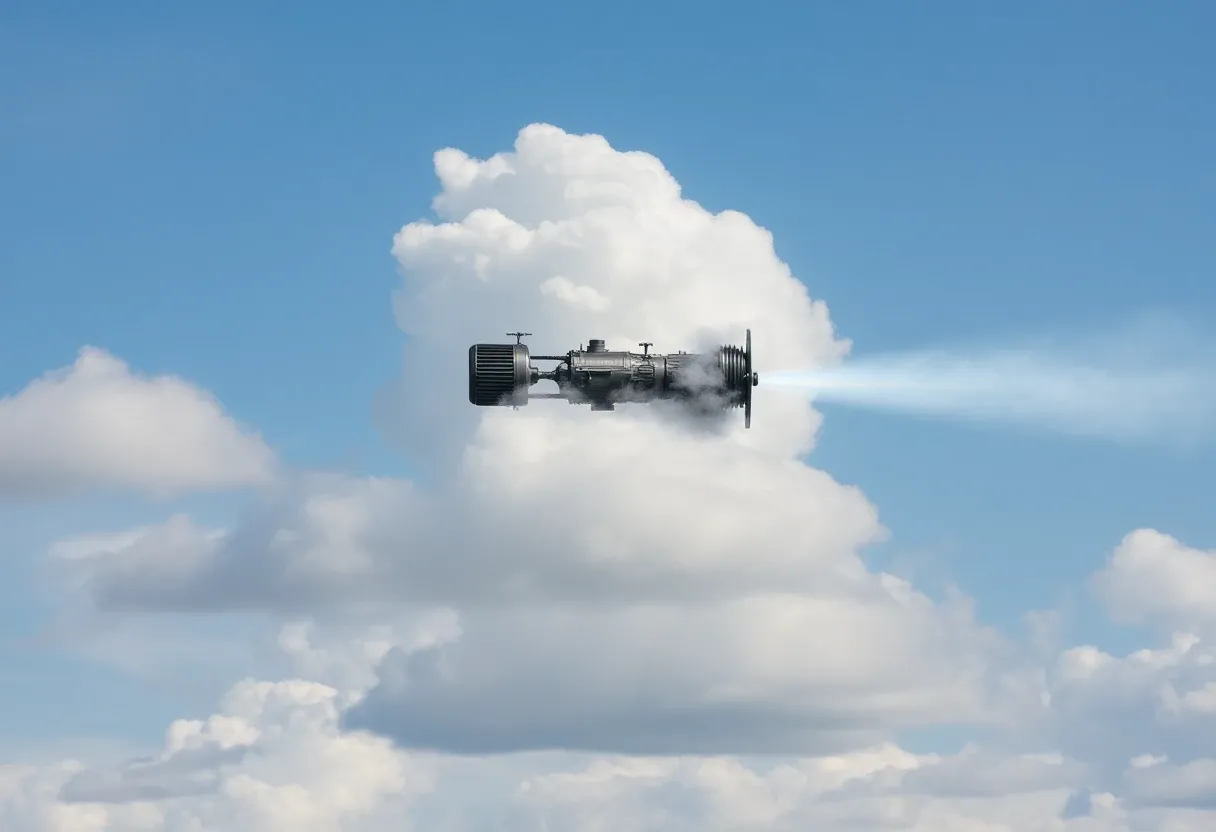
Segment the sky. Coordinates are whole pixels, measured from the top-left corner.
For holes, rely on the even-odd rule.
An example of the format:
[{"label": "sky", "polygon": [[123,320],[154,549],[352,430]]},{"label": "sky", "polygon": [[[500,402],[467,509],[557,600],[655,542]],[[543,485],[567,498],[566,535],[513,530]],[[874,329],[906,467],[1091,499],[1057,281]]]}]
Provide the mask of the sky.
[{"label": "sky", "polygon": [[[1122,441],[817,403],[763,385],[766,372],[919,350],[1109,332],[1149,315],[1167,316],[1202,334],[1216,326],[1214,7],[1193,2],[688,4],[237,4],[51,2],[0,7],[0,828],[17,830],[748,829],[1195,831],[1216,823],[1216,534],[1210,445]],[[754,336],[761,379],[751,431],[694,434],[642,407],[605,414],[542,401],[516,411],[470,407],[462,377],[467,345],[527,330],[535,352],[563,352],[591,338],[685,350],[703,328]],[[587,291],[565,298],[542,287],[557,276]]]}]

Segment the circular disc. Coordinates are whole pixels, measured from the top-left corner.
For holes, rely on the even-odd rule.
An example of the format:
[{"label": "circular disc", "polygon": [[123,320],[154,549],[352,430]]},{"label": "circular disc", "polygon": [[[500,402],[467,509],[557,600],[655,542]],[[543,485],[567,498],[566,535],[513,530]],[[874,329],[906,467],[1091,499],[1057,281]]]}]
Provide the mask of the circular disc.
[{"label": "circular disc", "polygon": [[751,330],[747,328],[745,345],[746,366],[745,425],[745,429],[749,429],[750,425],[752,405],[753,375],[753,368],[751,334]]}]

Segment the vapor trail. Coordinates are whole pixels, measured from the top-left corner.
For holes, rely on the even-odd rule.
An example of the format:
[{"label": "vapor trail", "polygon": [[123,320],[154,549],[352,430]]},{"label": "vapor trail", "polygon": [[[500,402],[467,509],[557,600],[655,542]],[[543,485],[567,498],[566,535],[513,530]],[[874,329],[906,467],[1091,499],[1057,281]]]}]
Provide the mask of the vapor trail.
[{"label": "vapor trail", "polygon": [[832,368],[770,372],[762,376],[761,384],[803,393],[819,401],[977,422],[1009,424],[1108,439],[1194,443],[1216,434],[1216,346],[1190,335],[1186,327],[1160,319],[1097,337],[1005,346],[978,346],[915,351],[859,357]]}]

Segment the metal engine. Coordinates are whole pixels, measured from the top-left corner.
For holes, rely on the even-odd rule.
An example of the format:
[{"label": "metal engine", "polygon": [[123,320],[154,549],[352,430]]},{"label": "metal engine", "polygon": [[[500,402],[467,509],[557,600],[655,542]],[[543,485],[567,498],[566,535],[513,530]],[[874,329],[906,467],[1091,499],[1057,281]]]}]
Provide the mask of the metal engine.
[{"label": "metal engine", "polygon": [[[758,385],[758,374],[753,371],[751,333],[748,329],[744,347],[725,345],[710,353],[651,354],[649,342],[641,343],[642,353],[608,350],[603,339],[592,339],[585,347],[559,355],[532,355],[522,338],[532,333],[507,333],[517,339],[515,344],[475,344],[469,348],[469,401],[476,406],[525,406],[530,399],[564,399],[573,404],[589,404],[592,410],[612,411],[618,403],[682,400],[704,407],[744,408],[745,427],[750,427],[753,388]],[[555,381],[559,391],[555,393],[531,393],[530,388],[542,380]],[[540,370],[533,361],[557,362],[551,370]]]}]

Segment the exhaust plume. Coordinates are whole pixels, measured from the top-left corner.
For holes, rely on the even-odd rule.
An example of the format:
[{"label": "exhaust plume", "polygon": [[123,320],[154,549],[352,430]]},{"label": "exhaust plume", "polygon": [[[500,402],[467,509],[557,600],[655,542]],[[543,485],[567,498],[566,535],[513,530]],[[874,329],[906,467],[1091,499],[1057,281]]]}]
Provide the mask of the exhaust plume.
[{"label": "exhaust plume", "polygon": [[1180,322],[1158,318],[1114,332],[1085,338],[1040,339],[1007,345],[976,345],[929,349],[856,357],[836,367],[763,373],[762,384],[807,395],[815,401],[981,423],[1005,424],[1089,437],[1127,441],[1161,441],[1190,444],[1210,438],[1216,428],[1216,345],[1199,337]]}]

